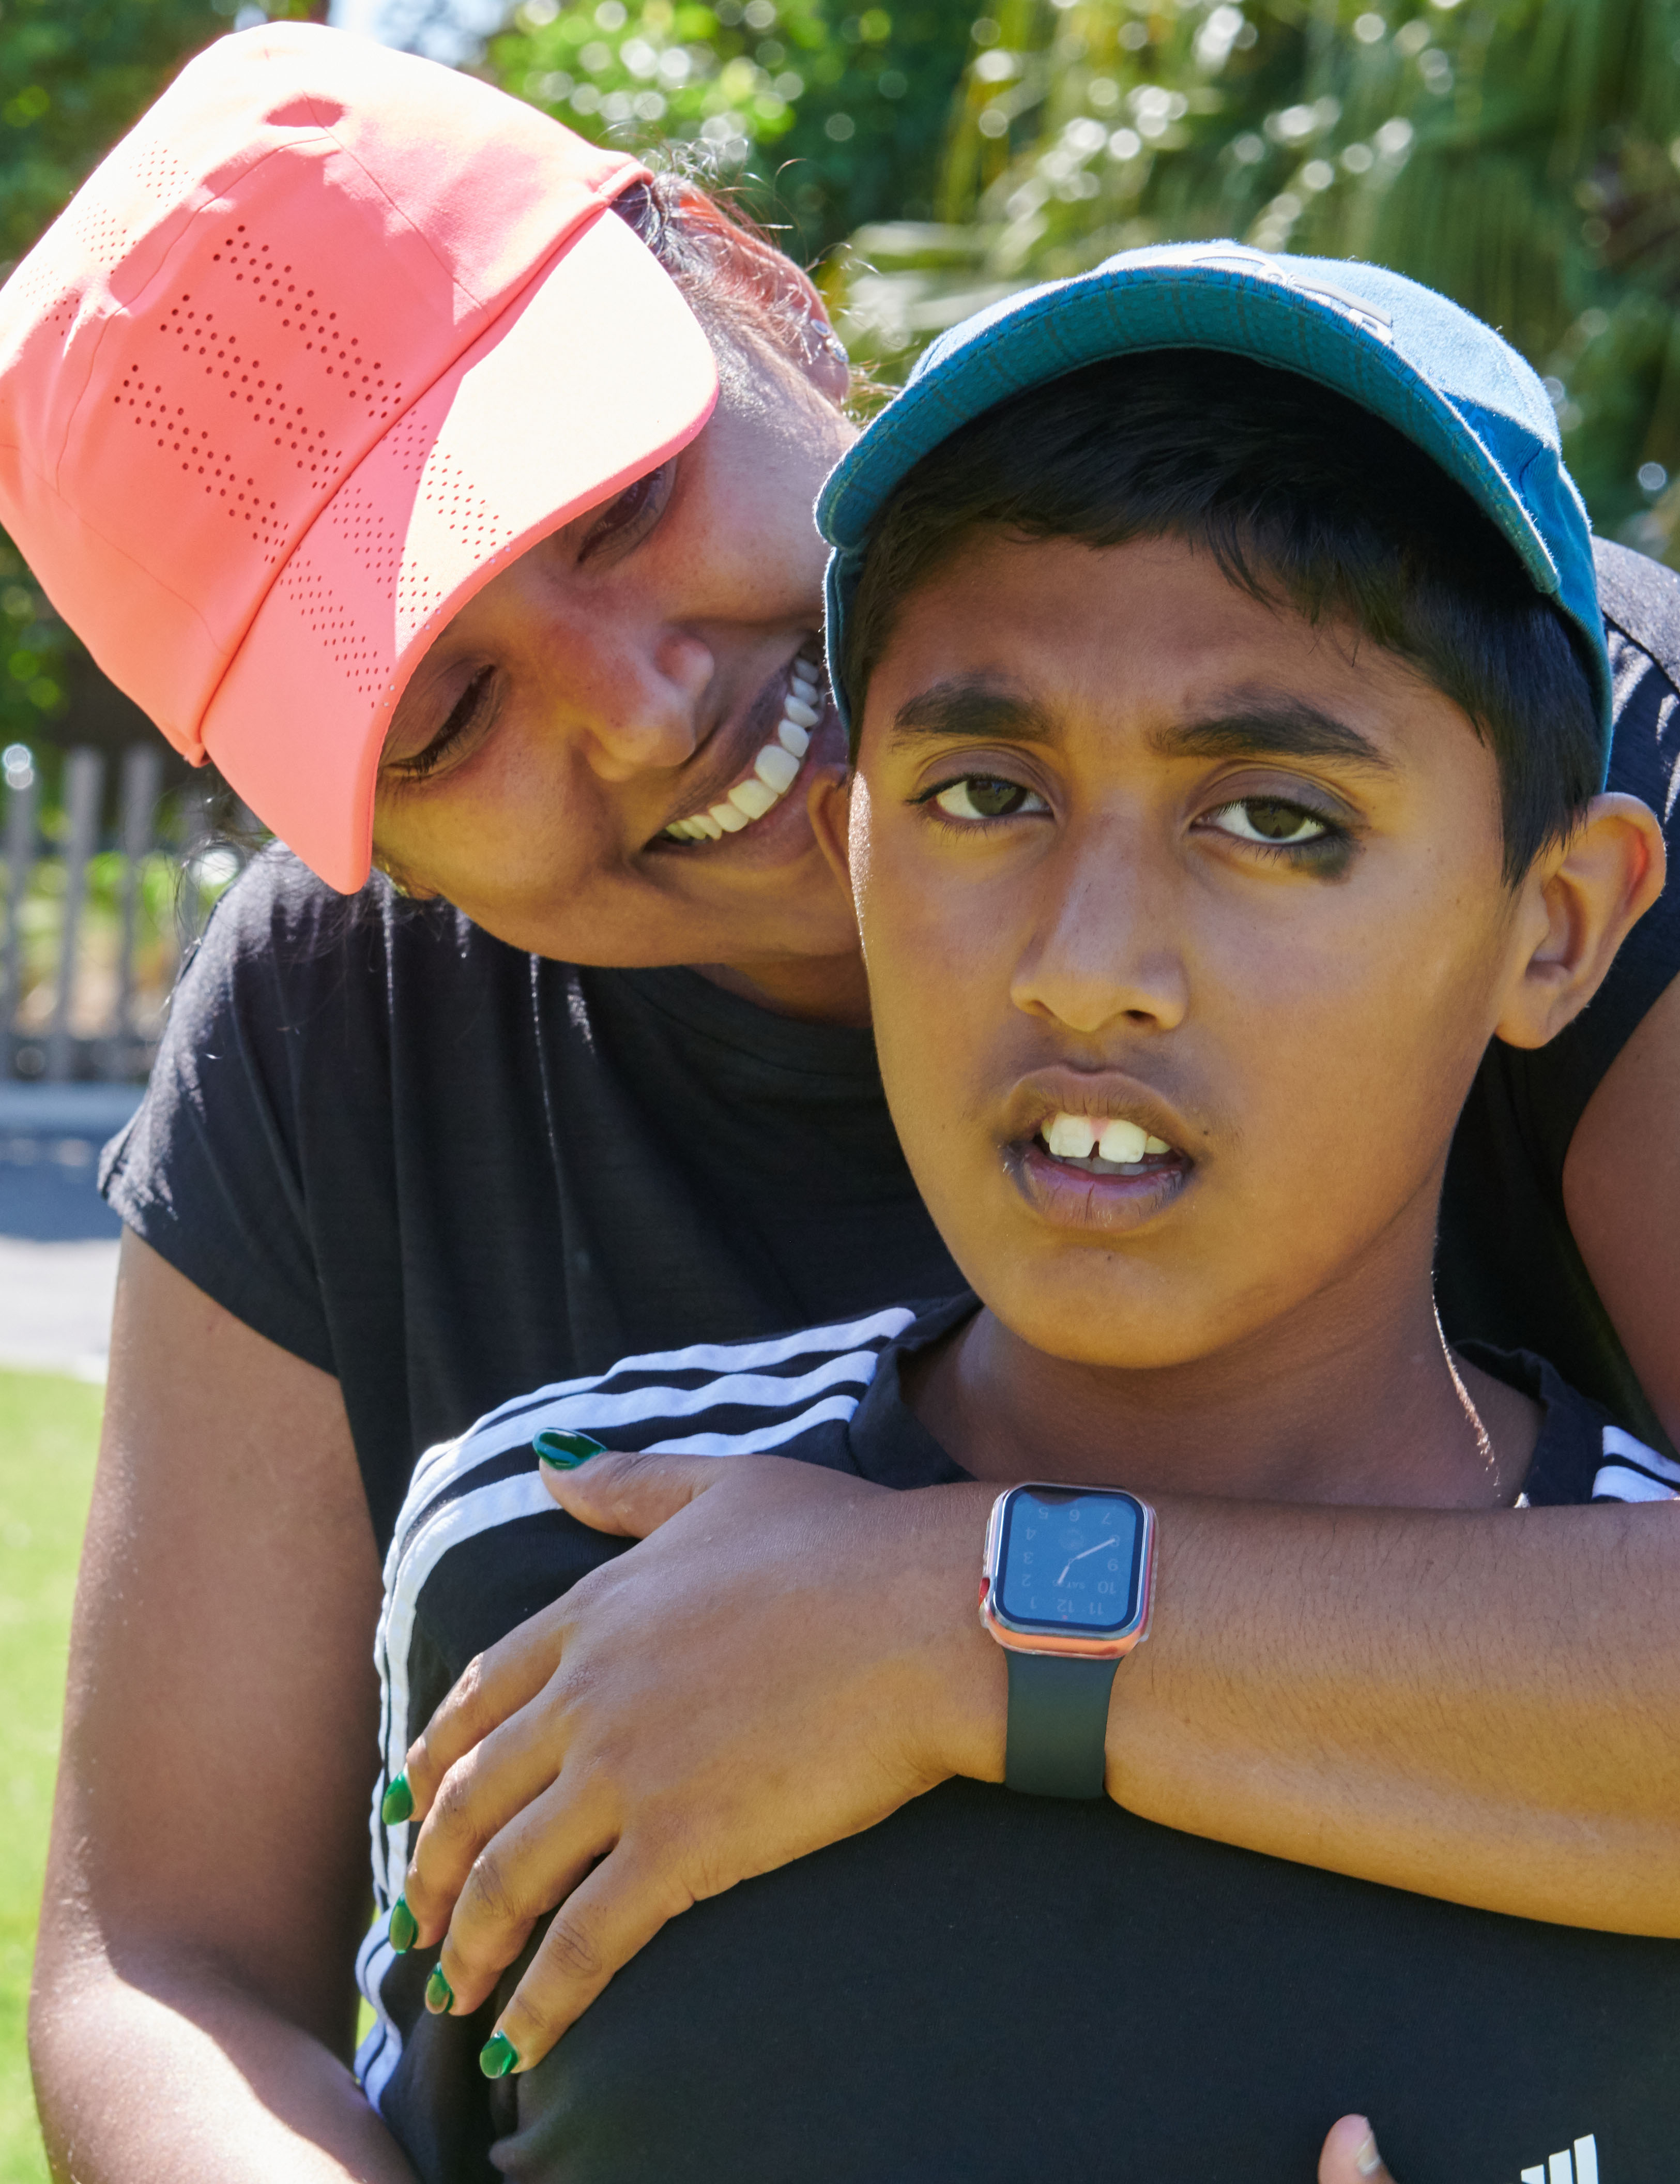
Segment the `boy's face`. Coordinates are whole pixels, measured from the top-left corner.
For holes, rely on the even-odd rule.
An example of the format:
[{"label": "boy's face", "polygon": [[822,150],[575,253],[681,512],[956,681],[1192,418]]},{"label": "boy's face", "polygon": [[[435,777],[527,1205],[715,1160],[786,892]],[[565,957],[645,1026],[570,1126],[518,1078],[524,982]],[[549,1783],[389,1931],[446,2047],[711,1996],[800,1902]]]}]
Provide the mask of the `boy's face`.
[{"label": "boy's face", "polygon": [[1442,1167],[1457,1112],[1533,932],[1530,894],[1504,885],[1497,766],[1460,711],[1389,655],[1232,588],[1210,558],[1171,539],[1098,551],[1068,542],[1020,543],[979,533],[908,601],[869,689],[851,818],[850,856],[887,1095],[915,1177],[960,1266],[1005,1325],[1038,1350],[1094,1365],[1159,1367],[1203,1357],[1309,1304],[1356,1308],[1366,1282],[1427,1271]]}]

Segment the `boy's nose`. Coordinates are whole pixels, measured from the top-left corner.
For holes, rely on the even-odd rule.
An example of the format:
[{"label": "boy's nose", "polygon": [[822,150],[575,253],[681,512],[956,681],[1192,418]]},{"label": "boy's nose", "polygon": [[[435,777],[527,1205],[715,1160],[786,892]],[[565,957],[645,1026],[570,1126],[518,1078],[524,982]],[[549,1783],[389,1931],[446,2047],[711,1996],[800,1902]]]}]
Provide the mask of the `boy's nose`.
[{"label": "boy's nose", "polygon": [[1182,1024],[1189,1006],[1188,978],[1182,952],[1151,905],[1160,909],[1167,889],[1163,875],[1152,878],[1117,843],[1088,845],[1093,851],[1045,876],[1048,884],[1037,924],[1018,960],[1010,987],[1015,1005],[1026,1013],[1045,1017],[1083,1036],[1096,1034],[1121,1023],[1165,1031]]}]

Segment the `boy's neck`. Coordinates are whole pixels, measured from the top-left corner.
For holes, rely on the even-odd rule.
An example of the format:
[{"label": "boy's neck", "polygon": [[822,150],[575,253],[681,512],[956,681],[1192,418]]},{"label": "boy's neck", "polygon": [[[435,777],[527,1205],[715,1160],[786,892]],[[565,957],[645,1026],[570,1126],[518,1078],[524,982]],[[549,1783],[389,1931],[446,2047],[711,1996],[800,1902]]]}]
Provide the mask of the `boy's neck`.
[{"label": "boy's neck", "polygon": [[[1430,1275],[1432,1218],[1427,1244],[1391,1235],[1367,1263],[1253,1336],[1191,1363],[1140,1370],[1074,1364],[1026,1346],[986,1310],[907,1376],[907,1396],[923,1424],[976,1477],[1005,1482],[1023,1478],[1023,1451],[1032,1450],[1032,1474],[1067,1484],[1112,1485],[1149,1494],[1447,1507],[1509,1504],[1519,1491],[1531,1457],[1538,1414],[1526,1397],[1470,1368],[1454,1368],[1438,1329]],[[1398,1284],[1395,1257],[1411,1262]]]}]

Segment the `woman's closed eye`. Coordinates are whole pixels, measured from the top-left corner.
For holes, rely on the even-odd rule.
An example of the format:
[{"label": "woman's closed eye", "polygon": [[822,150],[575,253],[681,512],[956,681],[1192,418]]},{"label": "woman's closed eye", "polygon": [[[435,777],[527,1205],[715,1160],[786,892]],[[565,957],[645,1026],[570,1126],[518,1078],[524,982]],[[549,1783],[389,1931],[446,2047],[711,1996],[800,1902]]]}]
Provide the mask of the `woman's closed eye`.
[{"label": "woman's closed eye", "polygon": [[916,800],[932,803],[948,819],[968,824],[976,824],[1045,811],[1048,808],[1042,795],[1018,783],[1001,777],[974,774],[939,784]]},{"label": "woman's closed eye", "polygon": [[487,665],[472,677],[437,733],[420,752],[387,763],[383,771],[387,777],[410,783],[425,779],[453,754],[464,755],[472,738],[487,723],[494,710],[496,670]]}]

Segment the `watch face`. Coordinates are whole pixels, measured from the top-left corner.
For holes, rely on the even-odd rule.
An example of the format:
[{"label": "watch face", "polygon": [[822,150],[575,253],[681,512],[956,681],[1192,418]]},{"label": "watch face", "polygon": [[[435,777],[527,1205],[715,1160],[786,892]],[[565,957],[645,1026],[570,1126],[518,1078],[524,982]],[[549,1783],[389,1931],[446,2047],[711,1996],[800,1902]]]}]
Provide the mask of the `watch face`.
[{"label": "watch face", "polygon": [[1064,1631],[1071,1635],[1112,1636],[1126,1630],[1138,1616],[1143,1522],[1140,1507],[1127,1495],[1045,1487],[1016,1489],[1007,1504],[999,1546],[996,1605],[1007,1622]]}]

